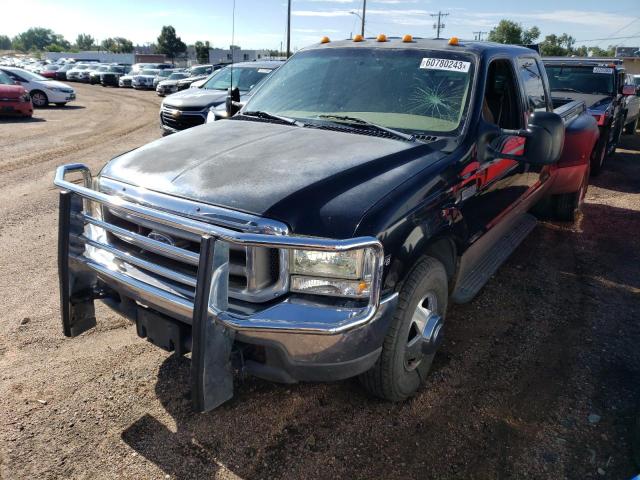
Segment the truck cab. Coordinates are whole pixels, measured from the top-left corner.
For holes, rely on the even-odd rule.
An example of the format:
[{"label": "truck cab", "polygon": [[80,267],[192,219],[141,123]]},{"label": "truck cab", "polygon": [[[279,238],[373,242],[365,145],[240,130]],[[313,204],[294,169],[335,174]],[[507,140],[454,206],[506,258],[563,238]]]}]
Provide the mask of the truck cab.
[{"label": "truck cab", "polygon": [[591,164],[591,173],[595,175],[599,173],[603,167],[605,158],[611,156],[614,152],[627,122],[627,97],[634,92],[624,92],[626,75],[621,60],[617,59],[559,58],[544,58],[545,66],[548,74],[552,93],[559,100],[564,98],[568,101],[577,100],[585,102],[588,111],[597,121],[600,131],[600,138],[599,153]]},{"label": "truck cab", "polygon": [[182,131],[112,159],[95,178],[82,163],[59,167],[55,181],[60,193],[59,265],[63,331],[71,338],[96,325],[94,302],[100,300],[135,323],[138,335],[179,355],[191,353],[192,398],[195,411],[213,409],[233,396],[234,370],[278,382],[329,381],[358,376],[367,391],[389,401],[402,401],[421,389],[443,336],[448,303],[470,301],[501,264],[537,224],[529,210],[542,202],[570,204],[573,213],[584,193],[590,157],[598,137],[597,124],[580,102],[569,102],[554,112],[545,71],[537,52],[526,48],[480,42],[379,37],[332,42],[328,39],[297,53],[263,82],[235,117]]}]

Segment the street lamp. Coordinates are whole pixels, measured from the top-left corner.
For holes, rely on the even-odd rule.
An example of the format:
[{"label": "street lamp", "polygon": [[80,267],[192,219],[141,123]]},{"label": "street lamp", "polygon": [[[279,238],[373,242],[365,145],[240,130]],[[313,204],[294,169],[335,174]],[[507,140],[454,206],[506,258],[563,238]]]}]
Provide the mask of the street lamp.
[{"label": "street lamp", "polygon": [[366,0],[363,0],[362,15],[355,11],[350,11],[349,13],[354,15],[358,17],[361,21],[361,34],[364,38],[365,32],[365,26],[366,6]]}]

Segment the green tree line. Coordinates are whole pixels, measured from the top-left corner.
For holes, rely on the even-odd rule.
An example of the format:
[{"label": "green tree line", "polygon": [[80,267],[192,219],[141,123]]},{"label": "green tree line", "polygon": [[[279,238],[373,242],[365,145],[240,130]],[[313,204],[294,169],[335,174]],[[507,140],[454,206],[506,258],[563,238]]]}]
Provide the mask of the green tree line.
[{"label": "green tree line", "polygon": [[[16,50],[22,52],[40,52],[47,51],[51,52],[100,50],[116,53],[133,53],[134,45],[132,41],[123,37],[110,37],[98,42],[92,35],[84,33],[78,34],[73,44],[67,40],[61,35],[48,28],[34,27],[11,38],[9,36],[0,34],[0,50]],[[158,53],[163,53],[173,60],[178,56],[186,52],[187,46],[177,35],[174,26],[163,26],[160,35],[157,39],[157,43],[153,44],[154,50]],[[210,43],[197,41],[195,45],[197,59],[202,63],[208,63]]]},{"label": "green tree line", "polygon": [[[598,47],[575,46],[575,39],[569,35],[565,33],[558,35],[554,34],[546,35],[543,40],[539,42],[540,54],[544,56],[578,56],[585,57],[590,54],[597,57],[613,57],[615,54],[615,45],[610,45],[606,50]],[[489,32],[488,40],[496,43],[527,45],[536,43],[540,36],[540,31],[538,27],[534,26],[528,29],[524,29],[522,25],[513,21],[506,19],[502,19],[498,25]]]}]

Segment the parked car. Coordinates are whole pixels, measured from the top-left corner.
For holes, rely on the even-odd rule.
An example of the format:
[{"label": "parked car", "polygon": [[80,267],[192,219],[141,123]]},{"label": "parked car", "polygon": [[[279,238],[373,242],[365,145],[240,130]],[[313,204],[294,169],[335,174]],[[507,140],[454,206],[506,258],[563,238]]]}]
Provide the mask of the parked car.
[{"label": "parked car", "polygon": [[[625,81],[626,94],[624,98],[625,104],[625,128],[624,133],[632,135],[636,133],[640,116],[640,89],[636,83],[633,75],[627,74]],[[638,82],[640,85],[640,77]]]},{"label": "parked car", "polygon": [[625,124],[625,96],[623,91],[624,87],[625,71],[621,64],[581,58],[548,58],[544,61],[553,94],[575,100],[581,100],[585,102],[589,112],[597,120],[600,130],[600,141],[599,152],[591,165],[591,173],[596,176],[602,169],[606,158],[614,153]]},{"label": "parked car", "polygon": [[63,106],[76,99],[75,91],[71,87],[64,83],[46,78],[19,68],[11,67],[0,67],[0,70],[12,78],[15,82],[19,82],[29,92],[34,107],[38,108],[47,107],[51,102],[59,106]]},{"label": "parked car", "polygon": [[46,78],[55,79],[56,79],[56,75],[58,70],[60,69],[60,65],[49,64],[51,65],[48,65],[40,71],[40,75]]},{"label": "parked car", "polygon": [[127,73],[128,74],[122,75],[120,76],[118,80],[118,86],[122,88],[132,88],[133,77],[137,74],[132,70]]},{"label": "parked car", "polygon": [[[381,38],[377,41],[327,41],[298,52],[261,85],[237,116],[155,141],[113,159],[93,179],[87,166],[75,164],[59,167],[54,183],[61,189],[59,247],[61,307],[64,335],[74,337],[96,325],[96,299],[135,322],[139,336],[180,356],[190,351],[192,405],[197,412],[214,408],[233,397],[233,369],[278,382],[330,381],[360,376],[365,390],[386,400],[401,401],[415,394],[424,384],[443,335],[448,303],[470,301],[537,223],[528,211],[575,167],[581,168],[578,186],[587,181],[588,161],[599,135],[596,121],[579,101],[569,102],[553,113],[547,80],[537,52],[521,47],[483,42]],[[68,173],[84,174],[84,185],[65,180]]]},{"label": "parked car", "polygon": [[165,80],[161,80],[156,87],[156,91],[159,96],[163,96],[168,95],[177,91],[177,85],[178,81],[182,79],[187,78],[188,74],[185,72],[174,72]]},{"label": "parked car", "polygon": [[23,86],[15,84],[14,80],[4,72],[0,71],[0,115],[18,115],[31,118],[33,114],[33,107],[29,93]]},{"label": "parked car", "polygon": [[119,87],[119,81],[121,77],[127,75],[131,71],[131,67],[127,66],[117,65],[112,65],[104,72],[100,73],[100,82],[104,88],[107,86]]},{"label": "parked car", "polygon": [[155,69],[144,69],[138,73],[133,76],[132,81],[132,87],[135,89],[153,89],[153,84],[155,78],[161,70]]},{"label": "parked car", "polygon": [[93,66],[89,64],[81,63],[79,64],[75,64],[72,69],[67,70],[66,75],[66,79],[69,81],[80,81],[80,74]]},{"label": "parked car", "polygon": [[67,80],[67,72],[74,68],[76,64],[72,63],[68,63],[63,65],[55,72],[55,79],[58,80]]},{"label": "parked car", "polygon": [[280,61],[259,61],[238,63],[216,71],[209,77],[201,88],[191,88],[172,94],[163,100],[160,111],[160,124],[164,135],[202,124],[206,122],[210,108],[219,106],[225,103],[228,88],[239,88],[241,95],[245,96],[272,72],[284,63]]},{"label": "parked car", "polygon": [[92,85],[101,83],[101,74],[108,71],[111,65],[101,65],[89,70],[89,83]]},{"label": "parked car", "polygon": [[172,69],[161,69],[163,70],[159,70],[157,75],[155,76],[153,80],[153,84],[152,89],[156,90],[159,83],[164,80],[168,79],[173,73],[177,71],[178,70]]},{"label": "parked car", "polygon": [[177,86],[177,91],[188,89],[193,82],[207,78],[212,72],[221,68],[221,66],[207,65],[200,65],[192,67],[188,70],[188,75],[185,79],[178,81]]}]

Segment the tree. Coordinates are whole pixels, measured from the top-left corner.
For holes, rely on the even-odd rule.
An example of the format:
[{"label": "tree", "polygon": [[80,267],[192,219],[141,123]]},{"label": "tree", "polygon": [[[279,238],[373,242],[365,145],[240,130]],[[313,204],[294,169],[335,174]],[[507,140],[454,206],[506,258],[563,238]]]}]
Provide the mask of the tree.
[{"label": "tree", "polygon": [[133,53],[134,49],[132,41],[122,37],[115,37],[113,38],[109,37],[101,42],[101,48],[108,51],[115,53]]},{"label": "tree", "polygon": [[607,49],[603,49],[597,46],[593,47],[589,47],[588,50],[591,55],[595,57],[614,57],[615,55],[615,47],[614,45],[610,45]]},{"label": "tree", "polygon": [[187,48],[186,44],[176,34],[175,28],[172,26],[163,26],[160,35],[157,40],[158,46],[158,52],[166,55],[170,57],[173,62],[176,55],[185,52]]},{"label": "tree", "polygon": [[91,35],[82,33],[77,36],[75,43],[76,47],[80,50],[92,50],[95,43],[95,39]]},{"label": "tree", "polygon": [[63,48],[70,48],[69,42],[65,40],[63,36],[55,33],[52,30],[38,27],[31,28],[15,37],[12,42],[13,49],[24,51],[28,51],[32,50],[37,51],[41,51],[54,44],[56,44]]},{"label": "tree", "polygon": [[559,36],[555,34],[547,35],[544,40],[540,44],[540,53],[544,56],[566,56],[573,55],[574,53],[573,45],[575,44],[575,39],[571,36],[565,33]]},{"label": "tree", "polygon": [[11,40],[8,36],[4,35],[0,35],[0,50],[8,50],[12,48]]},{"label": "tree", "polygon": [[531,44],[539,37],[540,33],[538,27],[534,26],[527,30],[523,30],[522,25],[507,19],[502,19],[496,27],[490,31],[488,38],[489,41],[506,44]]},{"label": "tree", "polygon": [[203,42],[198,41],[194,44],[196,57],[197,62],[201,64],[205,64],[209,62],[209,55],[210,43],[209,41]]}]

